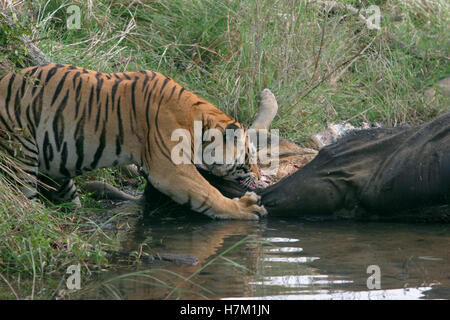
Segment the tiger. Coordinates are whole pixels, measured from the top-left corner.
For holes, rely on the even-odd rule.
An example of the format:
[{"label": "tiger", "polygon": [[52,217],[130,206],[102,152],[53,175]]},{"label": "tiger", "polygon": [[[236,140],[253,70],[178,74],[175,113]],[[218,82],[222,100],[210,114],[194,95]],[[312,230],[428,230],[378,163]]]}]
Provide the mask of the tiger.
[{"label": "tiger", "polygon": [[18,159],[27,187],[22,188],[27,197],[34,198],[40,195],[52,202],[70,202],[79,208],[81,204],[73,178],[95,169],[133,164],[139,167],[141,173],[149,184],[175,201],[211,218],[256,220],[268,213],[260,204],[260,197],[251,191],[240,198],[231,199],[224,196],[201,175],[199,168],[208,170],[226,179],[259,181],[259,168],[249,160],[249,143],[246,139],[245,161],[228,164],[198,165],[192,162],[176,164],[171,160],[171,150],[177,142],[171,139],[172,130],[182,128],[192,133],[194,121],[200,121],[204,130],[214,128],[225,134],[227,129],[244,128],[239,122],[224,113],[211,103],[188,90],[171,78],[158,72],[146,70],[133,72],[104,73],[62,63],[28,67],[16,73],[9,73],[0,78],[0,151]]}]

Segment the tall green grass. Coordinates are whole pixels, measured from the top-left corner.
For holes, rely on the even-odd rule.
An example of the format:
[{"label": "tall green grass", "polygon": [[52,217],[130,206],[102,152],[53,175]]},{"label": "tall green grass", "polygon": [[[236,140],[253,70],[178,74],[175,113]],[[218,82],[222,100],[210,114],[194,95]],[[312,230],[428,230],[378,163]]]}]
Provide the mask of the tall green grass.
[{"label": "tall green grass", "polygon": [[325,11],[311,1],[244,1],[232,0],[221,2],[206,0],[137,1],[132,3],[116,0],[78,1],[82,12],[82,25],[80,30],[67,30],[65,23],[67,17],[66,8],[73,2],[68,0],[49,1],[39,0],[27,5],[36,25],[35,36],[46,38],[39,43],[54,61],[74,64],[105,71],[120,71],[146,69],[156,70],[171,76],[193,91],[210,100],[220,108],[248,126],[255,117],[259,92],[266,87],[270,88],[278,99],[280,110],[273,125],[285,136],[300,142],[307,142],[310,134],[322,129],[328,122],[347,120],[357,123],[364,121],[377,121],[389,125],[421,122],[449,109],[449,99],[439,94],[430,102],[423,99],[423,92],[438,80],[450,74],[450,3],[444,0],[418,1],[395,0],[389,1],[341,1],[361,9],[373,3],[379,5],[383,18],[380,30],[369,30],[363,21],[345,10],[334,12]]},{"label": "tall green grass", "polygon": [[[66,270],[69,265],[83,262],[85,267],[95,269],[108,263],[103,249],[117,245],[114,239],[103,232],[101,227],[84,212],[78,211],[68,214],[62,206],[54,207],[45,206],[41,201],[27,199],[20,190],[21,182],[16,181],[14,175],[6,166],[18,167],[17,163],[8,156],[0,154],[0,166],[3,171],[0,176],[0,289],[6,285],[6,290],[0,290],[0,298],[15,298],[19,299],[28,298],[48,298],[54,295],[58,282],[51,284],[56,279],[63,281]],[[40,290],[44,286],[47,292]]]}]

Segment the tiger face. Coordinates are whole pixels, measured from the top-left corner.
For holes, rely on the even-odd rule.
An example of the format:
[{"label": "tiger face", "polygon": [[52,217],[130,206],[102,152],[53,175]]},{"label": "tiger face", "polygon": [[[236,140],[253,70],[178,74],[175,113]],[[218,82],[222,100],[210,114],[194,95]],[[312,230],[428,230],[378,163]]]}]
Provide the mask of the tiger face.
[{"label": "tiger face", "polygon": [[[218,156],[214,153],[215,162],[205,161],[198,167],[209,172],[214,175],[222,178],[228,180],[236,181],[242,184],[248,188],[254,187],[260,178],[260,171],[258,165],[253,160],[256,155],[256,149],[243,128],[239,123],[233,122],[225,127],[222,137],[222,142],[221,154]],[[204,143],[203,150],[213,149],[211,145],[218,141],[214,141]],[[211,137],[206,136],[206,140],[212,140]]]}]

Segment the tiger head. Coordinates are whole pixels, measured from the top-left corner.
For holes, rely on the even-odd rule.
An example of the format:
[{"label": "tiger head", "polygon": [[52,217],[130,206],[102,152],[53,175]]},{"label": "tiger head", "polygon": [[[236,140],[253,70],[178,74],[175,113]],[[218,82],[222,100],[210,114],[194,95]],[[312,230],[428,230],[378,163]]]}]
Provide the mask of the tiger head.
[{"label": "tiger head", "polygon": [[256,149],[243,128],[238,122],[234,121],[224,127],[218,126],[215,128],[220,129],[221,136],[205,133],[203,141],[203,161],[198,167],[209,172],[214,175],[222,178],[228,180],[236,181],[242,184],[248,188],[254,188],[260,178],[260,172],[259,167],[254,160],[256,155]]}]

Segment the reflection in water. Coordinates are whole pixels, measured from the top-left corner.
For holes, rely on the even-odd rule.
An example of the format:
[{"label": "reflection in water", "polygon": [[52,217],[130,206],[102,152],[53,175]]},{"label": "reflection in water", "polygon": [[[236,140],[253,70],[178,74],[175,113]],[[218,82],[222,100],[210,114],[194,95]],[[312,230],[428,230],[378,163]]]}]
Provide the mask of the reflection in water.
[{"label": "reflection in water", "polygon": [[320,259],[319,257],[265,257],[264,256],[263,261],[280,262],[296,263],[300,263],[311,262]]},{"label": "reflection in water", "polygon": [[279,248],[265,248],[264,252],[271,253],[280,253],[295,252],[299,252],[303,251],[303,249],[298,247],[299,248],[293,247],[283,247]]},{"label": "reflection in water", "polygon": [[[139,219],[124,237],[123,250],[134,251],[145,241],[153,252],[187,253],[197,257],[201,263],[194,267],[161,262],[155,265],[141,265],[137,270],[151,270],[151,275],[160,280],[160,287],[147,279],[138,277],[114,282],[115,288],[122,298],[139,299],[186,298],[195,299],[199,298],[310,299],[389,299],[450,298],[450,266],[449,261],[450,225],[442,225],[367,223],[342,222],[304,222],[292,220],[267,219],[260,222],[238,221],[214,221],[201,217],[196,218],[188,215],[168,216],[163,218]],[[371,290],[367,289],[367,279],[372,274],[366,271],[369,265],[378,265],[381,272],[381,290]],[[106,278],[135,271],[136,267],[128,267],[109,274]],[[239,241],[246,237],[250,239],[238,246],[231,248]],[[224,254],[225,260],[220,255],[229,248],[233,249]],[[214,258],[213,262],[204,268]]]},{"label": "reflection in water", "polygon": [[[362,291],[338,291],[334,292],[330,290],[319,290],[312,294],[308,291],[301,291],[288,295],[277,295],[260,297],[240,298],[242,299],[275,300],[302,300],[306,299],[311,300],[388,300],[410,300],[424,298],[424,292],[431,289],[431,287],[418,287],[420,288],[397,289]],[[227,299],[238,299],[238,298],[224,298]]]},{"label": "reflection in water", "polygon": [[282,243],[287,242],[297,242],[300,240],[298,239],[287,238],[277,237],[268,237],[264,238],[264,236],[261,240],[270,242],[274,243],[278,243],[280,242]]},{"label": "reflection in water", "polygon": [[333,284],[350,283],[354,282],[350,280],[329,280],[329,275],[291,275],[289,276],[270,276],[264,277],[264,280],[251,283],[252,284],[263,286],[274,285],[292,288],[303,288],[308,287],[314,284]]}]

